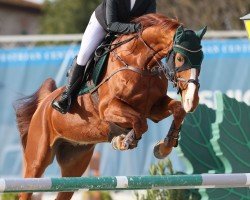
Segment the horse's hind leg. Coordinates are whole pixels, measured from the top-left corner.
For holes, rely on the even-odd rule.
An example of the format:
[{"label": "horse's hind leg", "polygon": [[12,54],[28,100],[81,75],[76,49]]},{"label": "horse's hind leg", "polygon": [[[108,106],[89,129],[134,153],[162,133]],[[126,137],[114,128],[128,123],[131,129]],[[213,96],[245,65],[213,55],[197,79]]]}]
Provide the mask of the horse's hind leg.
[{"label": "horse's hind leg", "polygon": [[[94,145],[85,145],[79,146],[81,145],[75,146],[66,142],[64,142],[59,145],[58,146],[56,152],[56,157],[61,169],[61,173],[63,177],[77,177],[82,176],[82,175],[87,168],[88,166],[94,151]],[[72,198],[73,192],[60,192],[58,195],[56,200],[68,200]]]},{"label": "horse's hind leg", "polygon": [[[44,172],[47,167],[51,162],[51,151],[48,145],[43,142],[39,143],[39,138],[38,140],[33,140],[33,143],[28,143],[26,149],[25,154],[24,156],[26,161],[25,165],[24,174],[24,178],[38,178],[42,176]],[[24,200],[31,199],[32,193],[22,193],[18,196],[20,200]],[[43,140],[42,137],[40,139]]]},{"label": "horse's hind leg", "polygon": [[[25,162],[24,177],[27,178],[38,178],[42,176],[47,166],[51,163],[52,157],[51,149],[49,145],[49,142],[46,128],[43,128],[36,124],[31,124],[28,135],[26,147],[24,151],[24,158]],[[20,197],[20,200],[24,200],[31,199],[32,193],[21,193],[19,197]],[[41,123],[40,121],[39,124]]]}]

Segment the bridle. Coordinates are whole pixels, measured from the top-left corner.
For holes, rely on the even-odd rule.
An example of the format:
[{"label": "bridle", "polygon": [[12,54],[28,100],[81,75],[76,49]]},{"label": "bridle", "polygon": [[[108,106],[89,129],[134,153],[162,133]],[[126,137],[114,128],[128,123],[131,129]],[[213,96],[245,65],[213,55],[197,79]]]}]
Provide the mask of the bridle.
[{"label": "bridle", "polygon": [[[91,90],[91,93],[95,92],[98,88],[106,82],[113,76],[119,72],[127,70],[132,71],[139,74],[143,76],[158,76],[160,77],[163,73],[167,79],[174,85],[172,86],[177,88],[177,93],[181,93],[181,90],[179,82],[192,83],[194,83],[198,88],[199,90],[200,84],[198,79],[187,79],[189,80],[179,77],[177,77],[177,73],[183,71],[193,68],[185,63],[180,67],[175,67],[174,61],[175,53],[172,48],[172,50],[164,57],[168,60],[164,63],[158,61],[155,57],[155,56],[158,52],[145,41],[142,37],[141,33],[139,33],[123,41],[111,44],[106,44],[105,46],[101,46],[108,49],[101,55],[98,56],[101,57],[107,54],[108,53],[112,53],[114,57],[122,63],[123,63],[123,67],[120,68],[114,71],[102,81],[95,87]],[[151,68],[152,69],[147,68],[143,69],[137,68],[129,65],[116,53],[115,49],[116,49],[120,46],[133,40],[135,39],[140,39],[142,42],[152,53],[151,53],[157,64],[157,65]]]},{"label": "bridle", "polygon": [[[190,83],[194,83],[198,88],[199,89],[200,88],[200,84],[198,79],[189,79],[187,80],[183,78],[179,77],[177,77],[177,73],[179,72],[188,70],[195,67],[192,67],[186,63],[185,63],[180,67],[175,67],[175,59],[174,59],[176,54],[173,50],[173,47],[165,57],[166,60],[171,62],[171,65],[169,62],[161,63],[156,59],[154,58],[158,66],[154,66],[156,67],[152,68],[152,71],[156,71],[163,72],[166,78],[172,83],[174,88],[176,87],[177,88],[177,92],[178,94],[181,93],[181,90],[179,82]],[[141,37],[139,37],[146,47],[148,48],[156,54],[158,53]],[[202,49],[198,49],[200,50],[196,50],[199,51]],[[196,52],[197,51],[192,51],[192,52]]]}]

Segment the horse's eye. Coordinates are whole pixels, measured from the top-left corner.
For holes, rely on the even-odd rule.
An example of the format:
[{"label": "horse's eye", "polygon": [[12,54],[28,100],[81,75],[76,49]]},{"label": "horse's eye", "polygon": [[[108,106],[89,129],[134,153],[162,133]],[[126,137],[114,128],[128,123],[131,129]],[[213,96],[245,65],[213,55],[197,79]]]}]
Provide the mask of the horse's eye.
[{"label": "horse's eye", "polygon": [[184,62],[184,58],[182,56],[178,56],[177,59],[179,62]]},{"label": "horse's eye", "polygon": [[181,54],[177,53],[175,59],[175,66],[178,67],[182,66],[185,62],[185,59]]}]

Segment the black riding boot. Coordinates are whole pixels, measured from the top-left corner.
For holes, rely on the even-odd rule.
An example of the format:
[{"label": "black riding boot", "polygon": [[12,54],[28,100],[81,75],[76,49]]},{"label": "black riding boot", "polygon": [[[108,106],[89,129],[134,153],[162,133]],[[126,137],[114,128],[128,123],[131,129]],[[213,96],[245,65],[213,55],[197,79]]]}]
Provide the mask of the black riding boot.
[{"label": "black riding boot", "polygon": [[78,91],[79,93],[80,86],[84,78],[85,66],[81,66],[76,63],[76,57],[73,61],[73,63],[68,76],[68,83],[67,83],[65,91],[61,94],[61,96],[59,100],[54,100],[52,103],[52,107],[57,110],[63,114],[66,114],[69,110],[72,103],[75,99],[77,96]]}]

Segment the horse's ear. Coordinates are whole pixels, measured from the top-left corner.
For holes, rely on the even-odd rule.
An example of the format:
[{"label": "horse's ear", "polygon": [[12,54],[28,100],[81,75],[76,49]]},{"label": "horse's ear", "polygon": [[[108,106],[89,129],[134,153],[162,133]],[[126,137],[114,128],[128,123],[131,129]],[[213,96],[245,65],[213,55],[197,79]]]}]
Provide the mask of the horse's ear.
[{"label": "horse's ear", "polygon": [[179,43],[181,39],[184,35],[185,33],[184,29],[182,25],[180,25],[177,29],[175,34],[174,41],[175,43]]},{"label": "horse's ear", "polygon": [[200,39],[201,40],[206,32],[207,30],[207,26],[204,27],[204,28],[196,32],[196,34]]}]

